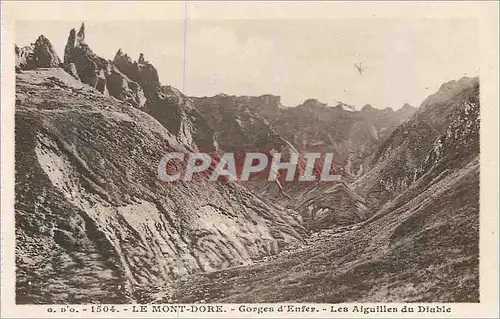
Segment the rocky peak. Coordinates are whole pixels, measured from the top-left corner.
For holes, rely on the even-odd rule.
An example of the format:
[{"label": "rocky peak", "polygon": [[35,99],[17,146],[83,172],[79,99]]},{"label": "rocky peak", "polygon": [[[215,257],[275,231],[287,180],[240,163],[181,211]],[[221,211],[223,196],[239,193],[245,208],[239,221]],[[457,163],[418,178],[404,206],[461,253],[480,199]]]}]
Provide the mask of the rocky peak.
[{"label": "rocky peak", "polygon": [[70,30],[70,31],[64,53],[64,64],[68,64],[72,62],[70,61],[73,49],[75,47],[76,35],[76,31],[74,28]]},{"label": "rocky peak", "polygon": [[377,111],[376,110],[371,104],[367,104],[363,106],[361,110],[363,112]]},{"label": "rocky peak", "polygon": [[120,48],[115,55],[113,62],[115,63],[119,62],[122,63],[126,62],[127,63],[133,64],[133,63],[131,59],[127,54],[123,52],[121,48]]},{"label": "rocky peak", "polygon": [[325,103],[323,103],[318,100],[314,98],[310,98],[312,99],[307,99],[300,105],[297,107],[307,107],[311,108],[316,107],[325,107],[328,105]]},{"label": "rocky peak", "polygon": [[418,108],[414,107],[407,103],[405,103],[401,108],[396,111],[396,113],[401,114],[403,114],[407,116],[408,117],[410,117],[417,109]]},{"label": "rocky peak", "polygon": [[15,46],[16,62],[16,69],[25,70],[40,68],[45,68],[58,67],[61,63],[61,62],[54,48],[49,40],[44,36],[40,35],[36,41],[36,42],[22,48]]},{"label": "rocky peak", "polygon": [[83,22],[76,36],[76,44],[77,46],[81,46],[81,45],[85,44],[85,26]]},{"label": "rocky peak", "polygon": [[155,100],[159,98],[158,94],[161,89],[158,73],[154,66],[144,58],[144,54],[140,52],[139,58],[137,62],[133,62],[131,58],[120,49],[116,54],[113,60],[114,65],[125,75],[132,80],[140,84],[149,100]]},{"label": "rocky peak", "polygon": [[143,52],[142,54],[141,52],[140,55],[138,59],[138,63],[143,64],[147,63],[146,62],[144,56]]},{"label": "rocky peak", "polygon": [[106,84],[105,71],[107,68],[108,64],[106,60],[97,56],[90,48],[89,46],[84,43],[85,33],[85,28],[83,22],[79,31],[75,34],[76,30],[71,28],[65,48],[64,62],[66,71],[73,70],[72,64],[74,64],[74,68],[76,70],[78,77],[82,82],[95,88],[102,93],[107,93]]}]

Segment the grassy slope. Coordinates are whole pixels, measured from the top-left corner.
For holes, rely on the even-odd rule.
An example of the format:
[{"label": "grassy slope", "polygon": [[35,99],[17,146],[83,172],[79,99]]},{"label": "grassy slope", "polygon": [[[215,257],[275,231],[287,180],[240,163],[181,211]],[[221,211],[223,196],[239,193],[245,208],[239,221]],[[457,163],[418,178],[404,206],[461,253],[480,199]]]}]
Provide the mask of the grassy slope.
[{"label": "grassy slope", "polygon": [[400,207],[361,227],[341,234],[326,234],[305,248],[267,263],[251,266],[234,268],[190,277],[177,282],[175,302],[215,301],[220,302],[268,302],[291,301],[328,302],[380,301],[475,302],[479,301],[478,288],[478,218],[479,174],[478,160],[476,159],[467,166],[450,174],[427,188],[425,184],[413,186],[409,191],[416,197],[408,201],[403,197],[395,200]]}]

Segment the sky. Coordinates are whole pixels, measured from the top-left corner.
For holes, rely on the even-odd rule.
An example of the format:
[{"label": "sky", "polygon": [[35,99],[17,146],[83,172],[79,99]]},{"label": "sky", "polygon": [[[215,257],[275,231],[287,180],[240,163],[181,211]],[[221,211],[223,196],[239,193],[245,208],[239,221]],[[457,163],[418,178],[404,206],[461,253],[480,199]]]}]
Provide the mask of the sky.
[{"label": "sky", "polygon": [[[86,41],[96,54],[111,60],[119,48],[136,60],[140,52],[158,69],[161,82],[178,88],[189,96],[211,96],[222,93],[233,95],[256,95],[269,94],[280,95],[284,106],[296,106],[311,97],[333,106],[338,100],[361,108],[365,103],[381,109],[388,107],[397,109],[406,103],[417,106],[429,95],[435,92],[442,83],[463,77],[479,75],[479,45],[477,20],[470,18],[397,19],[286,19],[238,19],[212,20],[191,18],[186,20],[86,21]],[[82,21],[16,21],[15,43],[20,47],[33,42],[42,33],[52,42],[61,59],[70,29],[79,27]],[[353,64],[362,62],[367,68],[360,75]]]}]

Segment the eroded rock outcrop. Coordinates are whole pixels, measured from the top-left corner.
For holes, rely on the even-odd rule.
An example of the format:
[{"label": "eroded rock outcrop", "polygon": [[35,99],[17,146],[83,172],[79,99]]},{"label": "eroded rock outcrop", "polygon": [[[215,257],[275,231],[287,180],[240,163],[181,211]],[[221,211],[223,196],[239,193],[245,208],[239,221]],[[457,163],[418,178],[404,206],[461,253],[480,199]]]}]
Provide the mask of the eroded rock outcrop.
[{"label": "eroded rock outcrop", "polygon": [[106,93],[106,81],[104,73],[108,66],[108,62],[104,59],[97,56],[85,42],[85,27],[83,23],[77,35],[74,29],[71,30],[69,35],[67,44],[65,48],[65,52],[64,61],[66,65],[74,62],[79,77],[82,82],[89,85],[102,93]]},{"label": "eroded rock outcrop", "polygon": [[74,29],[71,29],[65,49],[64,64],[64,69],[74,77],[89,85],[105,95],[110,95],[122,101],[125,101],[138,108],[142,108],[146,100],[141,86],[123,74],[109,61],[96,55],[85,42],[85,26],[83,23],[78,32]]},{"label": "eroded rock outcrop", "polygon": [[[443,87],[447,92],[438,92],[426,108],[398,127],[380,148],[373,167],[354,185],[360,190],[367,190],[370,207],[380,207],[371,218],[354,226],[334,227],[311,236],[309,245],[291,254],[280,256],[268,263],[255,265],[241,269],[232,269],[190,276],[178,284],[173,298],[159,301],[189,303],[202,301],[215,303],[282,302],[286,301],[335,303],[350,302],[479,302],[479,95],[478,79],[468,79],[462,82],[468,84],[450,94],[449,87]],[[362,202],[347,188],[337,186],[313,201],[305,203],[311,212],[305,215],[305,221],[319,228],[351,217],[347,213],[356,204],[360,206],[359,212],[363,212]],[[430,126],[428,121],[437,114],[447,115],[433,120],[441,125]]]},{"label": "eroded rock outcrop", "polygon": [[40,35],[36,41],[36,42],[31,44],[31,45],[20,48],[16,45],[15,47],[16,61],[16,70],[30,70],[38,68],[43,68],[60,67],[61,62],[54,48],[49,40],[44,36]]},{"label": "eroded rock outcrop", "polygon": [[[412,117],[397,128],[384,142],[375,154],[372,160],[372,169],[355,182],[354,188],[361,194],[365,194],[370,207],[377,208],[407,189],[414,183],[438,161],[445,152],[455,153],[454,162],[449,164],[455,166],[461,161],[458,155],[464,156],[470,152],[466,147],[475,147],[472,152],[477,154],[479,124],[478,119],[479,97],[479,83],[478,78],[464,78],[458,81],[454,81],[443,84],[437,92],[426,99],[418,110]],[[472,142],[466,143],[472,138]]]},{"label": "eroded rock outcrop", "polygon": [[152,64],[145,60],[144,56],[141,52],[138,61],[132,61],[132,59],[120,49],[116,54],[113,60],[114,65],[124,74],[133,81],[138,82],[143,89],[148,100],[152,103],[159,99],[163,99],[161,92],[161,82],[160,84],[158,73],[156,69]]},{"label": "eroded rock outcrop", "polygon": [[143,90],[146,98],[144,110],[155,118],[173,134],[176,135],[180,142],[187,145],[191,145],[195,149],[205,152],[214,152],[218,150],[218,145],[215,139],[213,130],[208,125],[204,117],[194,106],[192,100],[177,89],[171,86],[164,86],[160,83],[158,72],[152,63],[148,62],[142,53],[139,56],[138,60],[134,61],[125,53],[120,48],[113,59],[113,64],[122,73],[132,80],[138,83]]},{"label": "eroded rock outcrop", "polygon": [[[136,108],[101,94],[73,78],[61,69],[45,69],[18,74],[16,89],[16,208],[17,303],[116,303],[147,302],[142,293],[162,290],[165,295],[172,281],[192,273],[207,271],[245,264],[302,243],[306,231],[296,220],[281,208],[269,204],[238,184],[214,183],[201,178],[189,182],[163,183],[157,179],[158,163],[163,152],[189,152],[194,145],[180,143],[180,139],[151,116]],[[178,91],[164,87],[165,100],[172,106],[186,98]]]}]

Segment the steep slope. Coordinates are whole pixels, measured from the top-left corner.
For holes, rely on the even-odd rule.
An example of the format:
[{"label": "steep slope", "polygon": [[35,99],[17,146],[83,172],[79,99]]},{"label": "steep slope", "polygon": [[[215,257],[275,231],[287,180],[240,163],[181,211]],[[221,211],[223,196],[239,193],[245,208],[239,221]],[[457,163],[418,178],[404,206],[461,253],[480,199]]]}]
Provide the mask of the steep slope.
[{"label": "steep slope", "polygon": [[140,54],[138,61],[134,61],[120,49],[116,54],[113,60],[113,64],[129,78],[138,83],[144,91],[146,99],[144,111],[150,114],[178,138],[181,143],[192,146],[193,150],[197,149],[204,152],[213,153],[218,151],[218,144],[215,138],[213,131],[200,113],[195,109],[192,101],[178,90],[170,86],[163,86],[160,82],[157,70],[151,63],[145,60],[143,54]]},{"label": "steep slope", "polygon": [[390,212],[358,229],[329,231],[302,249],[279,257],[267,263],[227,269],[207,274],[201,274],[187,277],[177,282],[173,299],[160,299],[156,301],[189,303],[202,301],[224,303],[253,302],[322,302],[331,303],[354,302],[479,302],[479,226],[478,222],[479,206],[479,169],[477,159],[464,167],[456,170],[428,188],[422,185],[411,200],[398,202],[399,208]]},{"label": "steep slope", "polygon": [[283,183],[283,189],[273,183],[252,183],[251,188],[263,196],[279,202],[285,206],[292,207],[300,213],[305,225],[311,229],[328,228],[332,226],[362,221],[373,215],[373,211],[367,207],[365,199],[355,192],[349,184],[369,167],[370,161],[377,148],[397,126],[413,114],[415,108],[406,105],[396,112],[391,109],[379,110],[367,105],[360,111],[349,109],[340,104],[335,107],[331,107],[314,99],[310,99],[296,107],[287,108],[282,106],[278,96],[266,95],[255,97],[243,96],[239,97],[221,94],[213,97],[202,97],[193,99],[196,107],[203,115],[216,135],[221,150],[237,152],[252,151],[270,152],[272,149],[299,152],[335,153],[335,172],[343,177],[345,183],[337,185],[319,185],[315,183]]},{"label": "steep slope", "polygon": [[313,99],[309,99],[299,106],[283,109],[279,115],[270,120],[272,126],[283,136],[299,149],[306,151],[320,147],[335,153],[337,162],[344,170],[343,175],[347,178],[355,178],[366,170],[367,161],[383,140],[399,125],[410,116],[415,109],[408,106],[397,111],[391,109],[379,110],[369,106],[363,107],[361,111],[348,111],[340,105],[332,107]]},{"label": "steep slope", "polygon": [[75,29],[71,29],[64,52],[64,69],[75,78],[92,87],[104,94],[112,96],[121,101],[124,101],[138,108],[142,108],[146,101],[143,90],[138,83],[131,80],[123,74],[109,61],[96,55],[85,42],[85,25],[82,24],[77,34]]},{"label": "steep slope", "polygon": [[143,300],[143,291],[151,292],[168,286],[173,279],[192,273],[207,271],[250,262],[254,259],[274,254],[285,248],[300,244],[305,231],[289,214],[274,206],[270,206],[239,185],[214,183],[201,179],[192,182],[162,183],[157,178],[157,167],[162,153],[170,151],[188,151],[191,145],[182,144],[177,135],[169,131],[151,116],[125,102],[116,100],[77,80],[62,69],[38,69],[18,74],[16,81],[16,257],[17,275],[16,297],[18,303],[119,303]]},{"label": "steep slope", "polygon": [[28,46],[20,48],[15,45],[15,63],[16,71],[18,72],[22,70],[38,68],[42,68],[59,67],[61,62],[49,40],[42,35],[35,41],[35,42]]},{"label": "steep slope", "polygon": [[[376,178],[399,178],[398,172],[411,171],[413,180],[390,196],[373,217],[355,226],[339,227],[324,231],[310,241],[308,246],[287,254],[283,254],[263,264],[232,268],[207,274],[190,276],[177,282],[173,299],[160,299],[164,301],[187,302],[326,302],[330,303],[353,302],[479,302],[479,84],[477,79],[458,81],[461,87],[437,104],[433,103],[398,128],[378,152],[380,162],[375,163],[375,168],[364,177],[365,182]],[[412,143],[420,142],[419,159],[410,170],[400,162],[387,160],[387,157],[397,157],[401,154],[416,156],[413,150],[406,153],[390,152],[402,144],[402,135]],[[441,133],[436,136],[432,130],[418,129],[422,123],[421,119],[444,111],[431,108],[446,108],[447,119],[440,122]],[[385,168],[385,174],[379,174],[381,165]]]}]

